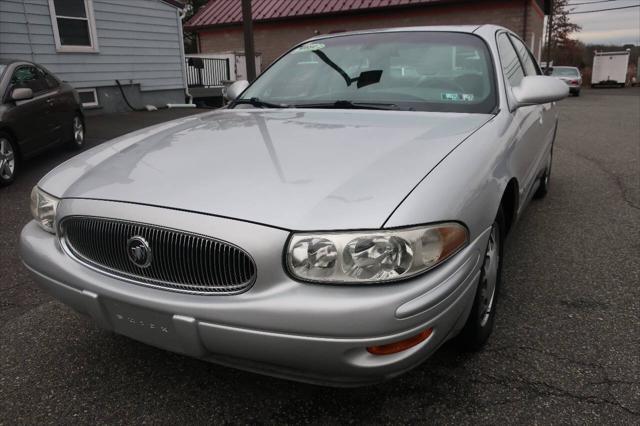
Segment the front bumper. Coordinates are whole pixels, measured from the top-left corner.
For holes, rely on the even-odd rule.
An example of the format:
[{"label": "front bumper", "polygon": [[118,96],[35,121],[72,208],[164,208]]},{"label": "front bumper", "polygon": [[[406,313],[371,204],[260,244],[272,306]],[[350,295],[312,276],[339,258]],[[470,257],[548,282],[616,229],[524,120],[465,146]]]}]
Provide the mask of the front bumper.
[{"label": "front bumper", "polygon": [[[287,276],[282,267],[282,251],[289,233],[283,230],[229,219],[139,205],[83,200],[64,200],[58,210],[60,217],[70,214],[84,214],[138,221],[214,236],[236,244],[249,252],[256,261],[258,276],[252,288],[244,293],[231,296],[208,296],[185,294],[135,285],[86,267],[65,254],[56,237],[45,232],[32,221],[23,229],[20,241],[22,259],[39,284],[67,305],[91,317],[102,327],[164,349],[239,368],[290,379],[333,385],[360,385],[380,381],[397,375],[419,364],[462,327],[471,307],[479,274],[480,260],[487,237],[486,232],[446,263],[426,274],[406,282],[374,286],[336,286],[299,283]],[[393,355],[377,356],[367,352],[366,347],[399,341],[417,334],[430,327],[435,330],[427,340],[412,348]]]}]

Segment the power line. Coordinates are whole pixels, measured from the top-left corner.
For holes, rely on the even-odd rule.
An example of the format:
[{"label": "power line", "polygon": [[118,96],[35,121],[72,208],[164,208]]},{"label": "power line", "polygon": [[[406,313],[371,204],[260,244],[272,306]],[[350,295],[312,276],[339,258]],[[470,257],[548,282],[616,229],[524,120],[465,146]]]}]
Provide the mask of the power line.
[{"label": "power line", "polygon": [[572,12],[567,13],[568,15],[581,14],[599,12],[609,11],[616,10],[626,9],[640,7],[640,4],[637,5],[625,6],[611,8],[595,10],[584,11]]},{"label": "power line", "polygon": [[587,2],[573,3],[569,3],[566,5],[570,6],[587,5],[599,3],[605,3],[613,1],[622,1],[620,0],[599,0],[595,1]]}]

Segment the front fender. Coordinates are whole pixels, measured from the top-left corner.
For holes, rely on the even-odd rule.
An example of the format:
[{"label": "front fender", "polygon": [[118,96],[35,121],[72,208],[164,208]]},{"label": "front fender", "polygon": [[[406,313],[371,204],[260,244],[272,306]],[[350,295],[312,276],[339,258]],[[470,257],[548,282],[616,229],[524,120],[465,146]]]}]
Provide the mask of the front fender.
[{"label": "front fender", "polygon": [[509,154],[513,139],[513,128],[507,114],[499,114],[451,152],[422,180],[396,209],[384,224],[384,228],[454,220],[464,223],[468,227],[472,241],[493,223],[503,195],[509,181],[514,175],[509,165]]}]

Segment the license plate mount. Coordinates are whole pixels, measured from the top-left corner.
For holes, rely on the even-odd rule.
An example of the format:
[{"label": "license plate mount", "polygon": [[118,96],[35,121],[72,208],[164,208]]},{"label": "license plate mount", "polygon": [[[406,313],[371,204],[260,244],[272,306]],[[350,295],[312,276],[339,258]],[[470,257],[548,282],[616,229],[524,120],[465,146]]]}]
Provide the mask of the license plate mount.
[{"label": "license plate mount", "polygon": [[139,341],[158,347],[172,351],[181,351],[181,345],[172,320],[172,315],[159,312],[136,306],[127,303],[108,299],[103,301],[110,320],[115,332]]}]

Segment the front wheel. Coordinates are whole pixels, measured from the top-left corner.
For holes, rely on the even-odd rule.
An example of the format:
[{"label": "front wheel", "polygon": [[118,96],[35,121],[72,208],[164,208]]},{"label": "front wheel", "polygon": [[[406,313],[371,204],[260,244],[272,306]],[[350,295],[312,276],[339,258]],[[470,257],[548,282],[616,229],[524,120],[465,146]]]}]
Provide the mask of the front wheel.
[{"label": "front wheel", "polygon": [[14,180],[17,172],[18,164],[17,148],[11,137],[7,134],[3,132],[0,132],[0,186],[8,185]]},{"label": "front wheel", "polygon": [[485,252],[478,285],[472,308],[466,323],[458,337],[459,342],[464,349],[474,351],[481,349],[486,343],[492,331],[495,319],[495,312],[501,279],[504,227],[504,217],[501,207],[491,229]]},{"label": "front wheel", "polygon": [[72,134],[71,145],[73,148],[78,150],[84,148],[85,138],[85,133],[84,122],[80,114],[76,114],[73,119],[72,124]]}]

